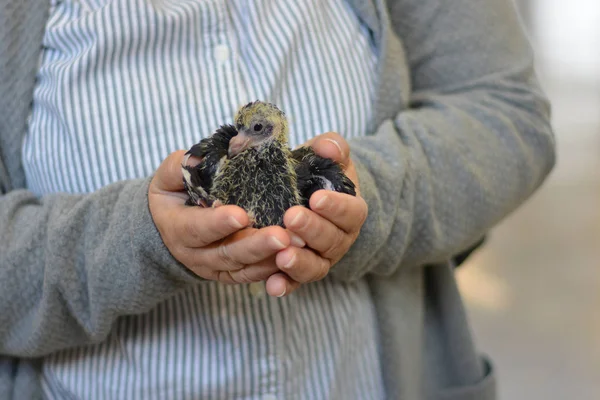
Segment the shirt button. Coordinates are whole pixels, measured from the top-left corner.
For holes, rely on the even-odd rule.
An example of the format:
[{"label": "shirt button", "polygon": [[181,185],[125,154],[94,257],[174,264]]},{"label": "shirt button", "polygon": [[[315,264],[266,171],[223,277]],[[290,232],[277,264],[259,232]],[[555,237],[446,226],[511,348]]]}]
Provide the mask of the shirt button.
[{"label": "shirt button", "polygon": [[264,282],[254,282],[249,285],[249,290],[251,295],[257,298],[263,298],[266,292]]},{"label": "shirt button", "polygon": [[277,399],[276,395],[272,394],[267,394],[263,396],[263,400],[277,400]]},{"label": "shirt button", "polygon": [[223,62],[227,61],[230,57],[230,49],[227,45],[221,44],[223,45],[217,45],[214,49],[214,55],[216,60],[220,62]]}]

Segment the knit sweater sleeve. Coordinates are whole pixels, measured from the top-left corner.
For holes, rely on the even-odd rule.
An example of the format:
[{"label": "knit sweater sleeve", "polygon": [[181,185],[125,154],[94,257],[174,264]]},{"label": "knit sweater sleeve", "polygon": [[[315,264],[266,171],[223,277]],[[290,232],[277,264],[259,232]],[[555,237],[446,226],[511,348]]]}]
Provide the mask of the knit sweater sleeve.
[{"label": "knit sweater sleeve", "polygon": [[22,135],[30,108],[43,35],[49,4],[48,0],[0,0],[0,354],[22,357],[38,357],[64,348],[103,341],[109,333],[114,322],[119,316],[146,312],[182,288],[200,281],[173,258],[163,243],[150,215],[147,195],[150,179],[120,181],[89,194],[79,195],[61,193],[45,195],[40,198],[22,188],[26,186],[21,157]]},{"label": "knit sweater sleeve", "polygon": [[187,285],[199,282],[199,278],[189,272],[173,258],[163,243],[149,213],[147,195],[149,179],[118,182],[88,195],[53,194],[37,198],[27,190],[14,190],[0,197],[0,354],[25,357],[43,355],[63,348],[102,341],[108,334],[113,323],[118,316],[146,312]]},{"label": "knit sweater sleeve", "polygon": [[340,279],[353,280],[368,274],[389,275],[398,270],[447,260],[476,241],[498,222],[528,198],[547,176],[555,161],[553,132],[550,125],[549,106],[534,77],[531,52],[510,0],[451,1],[429,0],[389,0],[388,5],[391,17],[390,23],[406,54],[406,66],[409,71],[412,87],[407,108],[382,123],[373,135],[351,141],[352,157],[357,168],[361,190],[369,206],[369,216],[356,243],[332,272]]}]

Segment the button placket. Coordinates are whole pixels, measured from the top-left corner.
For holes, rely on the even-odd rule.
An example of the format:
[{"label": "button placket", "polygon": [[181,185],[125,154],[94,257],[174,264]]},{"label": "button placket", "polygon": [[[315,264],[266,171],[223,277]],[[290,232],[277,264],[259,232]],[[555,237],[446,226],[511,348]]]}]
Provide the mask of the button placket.
[{"label": "button placket", "polygon": [[249,98],[247,84],[244,79],[242,70],[245,66],[240,56],[240,49],[235,24],[229,17],[225,34],[227,42],[230,44],[229,48],[230,52],[228,61],[231,63],[231,69],[233,80],[232,84],[235,90],[235,94],[232,106],[237,110],[241,106],[247,104],[250,100]]}]

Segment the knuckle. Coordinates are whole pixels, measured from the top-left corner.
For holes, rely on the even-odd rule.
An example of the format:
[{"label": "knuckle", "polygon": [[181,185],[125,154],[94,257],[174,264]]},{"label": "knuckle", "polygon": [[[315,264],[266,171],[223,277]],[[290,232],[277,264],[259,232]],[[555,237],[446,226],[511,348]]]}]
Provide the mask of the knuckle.
[{"label": "knuckle", "polygon": [[336,259],[340,253],[344,252],[346,243],[346,234],[337,229],[334,234],[332,240],[330,244],[327,248],[322,254],[322,256],[328,259]]},{"label": "knuckle", "polygon": [[236,282],[230,271],[218,271],[216,275],[217,276],[216,280],[222,283],[228,284],[232,284],[236,283]]},{"label": "knuckle", "polygon": [[231,261],[230,252],[228,247],[226,244],[222,244],[217,247],[217,251],[218,257],[221,261],[225,262],[229,262]]},{"label": "knuckle", "polygon": [[314,277],[312,281],[318,281],[324,279],[327,275],[329,271],[329,267],[330,263],[327,259],[322,259],[320,263],[318,263],[318,267],[317,272]]},{"label": "knuckle", "polygon": [[217,255],[219,260],[223,266],[223,268],[227,271],[237,270],[243,268],[243,264],[240,263],[234,260],[231,254],[229,246],[226,244],[222,244],[217,247]]},{"label": "knuckle", "polygon": [[237,283],[249,283],[253,282],[253,277],[249,275],[247,268],[243,268],[235,271],[231,271],[230,275],[234,280]]}]

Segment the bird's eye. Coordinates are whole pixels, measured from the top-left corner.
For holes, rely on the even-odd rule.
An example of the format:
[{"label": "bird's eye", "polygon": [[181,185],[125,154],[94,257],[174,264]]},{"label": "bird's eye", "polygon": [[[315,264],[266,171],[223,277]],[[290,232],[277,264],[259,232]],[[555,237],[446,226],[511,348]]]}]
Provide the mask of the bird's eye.
[{"label": "bird's eye", "polygon": [[253,128],[254,131],[258,132],[262,130],[263,128],[264,127],[260,124],[255,124]]}]

